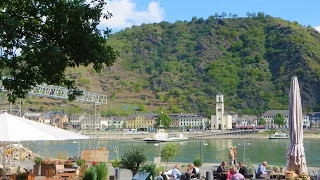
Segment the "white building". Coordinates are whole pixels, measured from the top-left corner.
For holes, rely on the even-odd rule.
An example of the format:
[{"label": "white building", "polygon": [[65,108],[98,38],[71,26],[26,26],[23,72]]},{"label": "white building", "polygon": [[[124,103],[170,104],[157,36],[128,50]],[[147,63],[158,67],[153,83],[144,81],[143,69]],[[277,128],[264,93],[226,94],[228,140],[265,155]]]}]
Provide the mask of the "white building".
[{"label": "white building", "polygon": [[211,130],[217,129],[222,130],[232,129],[232,116],[224,112],[224,102],[223,95],[220,91],[216,96],[216,115],[211,115]]},{"label": "white building", "polygon": [[[184,113],[180,114],[178,118],[177,117],[179,127],[185,129],[189,127],[191,127],[193,129],[205,129],[206,127],[207,118],[204,117],[198,114],[182,114]],[[171,115],[168,116],[172,116],[172,113]]]},{"label": "white building", "polygon": [[105,119],[100,121],[101,123],[101,129],[120,129],[125,128],[126,124],[126,118],[124,117],[114,117],[110,116],[112,117],[108,117]]},{"label": "white building", "polygon": [[79,128],[85,130],[89,130],[96,129],[96,130],[101,128],[101,121],[103,121],[101,117],[102,116],[96,115],[98,116],[92,115],[76,114],[69,116],[69,121],[72,125],[75,128]]},{"label": "white building", "polygon": [[[286,123],[283,127],[284,128],[288,128],[288,126],[289,110],[267,110],[262,116],[262,118],[264,118],[266,122],[266,126],[269,128],[275,128],[279,127],[275,124],[274,123],[274,119],[277,113],[282,114],[285,119]],[[304,112],[302,116],[303,120],[303,127],[306,128],[310,128],[310,119],[308,114],[304,114]]]}]

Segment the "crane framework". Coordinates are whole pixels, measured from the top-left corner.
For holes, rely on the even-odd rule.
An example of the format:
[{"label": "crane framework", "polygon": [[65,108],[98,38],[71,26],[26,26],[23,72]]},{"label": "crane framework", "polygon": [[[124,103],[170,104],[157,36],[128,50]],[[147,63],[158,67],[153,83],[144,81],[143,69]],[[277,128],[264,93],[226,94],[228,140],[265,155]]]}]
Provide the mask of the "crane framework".
[{"label": "crane framework", "polygon": [[[83,91],[82,95],[77,97],[76,97],[75,101],[79,102],[84,103],[85,106],[84,115],[90,115],[89,109],[91,104],[92,105],[94,106],[94,115],[95,117],[92,123],[92,127],[89,127],[89,131],[93,131],[89,134],[91,134],[95,136],[95,128],[99,120],[100,114],[100,105],[105,104],[107,104],[107,95],[105,95]],[[51,98],[56,99],[62,99],[67,100],[70,90],[64,87],[49,85],[43,84],[45,85],[38,85],[32,88],[28,93],[29,96],[34,96]],[[9,112],[11,114],[22,117],[22,100],[20,99],[15,103],[10,103]],[[7,93],[11,93],[5,89],[2,85],[2,83],[0,80],[0,91]],[[94,137],[92,138],[94,143],[88,143],[89,147],[99,146],[99,144],[95,145],[95,137]],[[3,112],[7,112],[8,111],[8,107],[4,108],[6,109],[0,109],[1,113]],[[6,96],[3,96],[0,100],[2,102],[6,101]]]}]

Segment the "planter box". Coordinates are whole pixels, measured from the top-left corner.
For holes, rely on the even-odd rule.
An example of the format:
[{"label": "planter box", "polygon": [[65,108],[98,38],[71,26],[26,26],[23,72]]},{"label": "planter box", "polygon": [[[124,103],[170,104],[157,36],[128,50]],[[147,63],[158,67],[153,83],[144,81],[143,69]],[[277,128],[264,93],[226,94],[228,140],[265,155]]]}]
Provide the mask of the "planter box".
[{"label": "planter box", "polygon": [[41,176],[46,176],[46,170],[50,170],[51,169],[55,170],[55,164],[42,164],[41,167]]},{"label": "planter box", "polygon": [[64,168],[73,168],[75,167],[71,164],[66,164],[65,163]]},{"label": "planter box", "polygon": [[33,175],[38,176],[42,175],[41,174],[41,165],[33,165]]}]

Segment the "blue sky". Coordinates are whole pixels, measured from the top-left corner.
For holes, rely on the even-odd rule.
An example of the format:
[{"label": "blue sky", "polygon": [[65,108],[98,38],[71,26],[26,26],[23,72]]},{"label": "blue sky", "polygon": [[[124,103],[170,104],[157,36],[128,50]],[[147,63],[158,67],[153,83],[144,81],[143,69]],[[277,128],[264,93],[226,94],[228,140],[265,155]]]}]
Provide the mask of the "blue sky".
[{"label": "blue sky", "polygon": [[109,3],[106,9],[113,13],[114,17],[111,19],[103,22],[103,25],[110,27],[116,31],[134,25],[139,25],[142,23],[150,23],[164,21],[174,22],[177,20],[190,20],[194,16],[206,18],[211,15],[224,12],[229,13],[238,14],[238,16],[245,16],[247,12],[258,12],[260,11],[275,17],[279,17],[286,20],[297,21],[303,25],[310,25],[313,27],[318,27],[320,32],[320,0],[219,0],[221,1],[213,0],[154,0],[109,0]]}]

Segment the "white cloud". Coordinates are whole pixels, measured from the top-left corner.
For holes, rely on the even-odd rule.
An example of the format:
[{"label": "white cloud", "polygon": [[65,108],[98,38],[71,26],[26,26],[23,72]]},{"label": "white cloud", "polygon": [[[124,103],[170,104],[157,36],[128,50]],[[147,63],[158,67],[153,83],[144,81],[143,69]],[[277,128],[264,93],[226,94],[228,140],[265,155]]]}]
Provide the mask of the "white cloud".
[{"label": "white cloud", "polygon": [[105,26],[112,29],[122,29],[127,27],[131,27],[133,25],[140,25],[143,23],[148,23],[159,22],[163,21],[165,16],[164,9],[161,7],[159,2],[151,1],[148,5],[146,9],[142,10],[136,9],[137,3],[132,0],[109,0],[105,10],[109,11],[113,16],[112,18],[107,20],[103,19],[101,22],[101,25]]},{"label": "white cloud", "polygon": [[317,30],[320,34],[320,26],[318,26],[314,28]]}]

